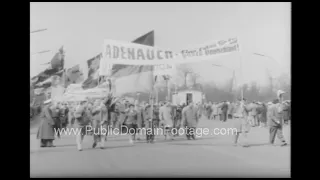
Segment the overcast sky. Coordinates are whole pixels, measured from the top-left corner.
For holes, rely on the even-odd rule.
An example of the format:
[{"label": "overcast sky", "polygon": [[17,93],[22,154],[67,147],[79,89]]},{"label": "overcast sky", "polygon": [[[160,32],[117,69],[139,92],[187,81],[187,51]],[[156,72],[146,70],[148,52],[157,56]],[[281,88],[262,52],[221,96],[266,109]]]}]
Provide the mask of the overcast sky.
[{"label": "overcast sky", "polygon": [[[66,68],[79,64],[86,75],[87,67],[86,61],[101,52],[104,39],[109,39],[125,41],[132,41],[138,37],[152,30],[155,30],[155,46],[178,51],[184,48],[214,40],[235,37],[239,37],[241,53],[245,76],[250,77],[262,71],[258,68],[249,68],[268,62],[270,66],[279,67],[282,72],[290,73],[291,57],[291,3],[215,3],[211,2],[199,3],[170,3],[166,2],[150,3],[130,3],[126,2],[118,3],[38,3],[31,3],[31,30],[47,28],[47,31],[31,34],[31,53],[47,50],[52,50],[54,52],[31,56],[31,76],[34,76],[46,68],[42,63],[49,62],[57,50],[63,45],[66,50]],[[234,66],[240,58],[239,53],[217,58],[217,62],[224,63],[229,67]],[[220,72],[222,68],[213,67],[200,63],[197,67],[209,76],[211,71]],[[259,56],[252,55],[254,52],[271,56],[276,61]]]}]

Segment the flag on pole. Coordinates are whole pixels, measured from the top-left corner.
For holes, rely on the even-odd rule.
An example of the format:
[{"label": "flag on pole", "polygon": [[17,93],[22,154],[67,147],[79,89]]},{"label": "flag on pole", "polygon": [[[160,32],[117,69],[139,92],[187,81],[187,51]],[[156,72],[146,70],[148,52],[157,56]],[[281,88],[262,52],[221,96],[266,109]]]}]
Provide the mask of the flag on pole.
[{"label": "flag on pole", "polygon": [[65,79],[66,83],[65,86],[67,86],[71,84],[75,84],[79,83],[83,81],[83,73],[80,69],[80,65],[76,65],[71,68],[70,68],[66,71],[66,75]]},{"label": "flag on pole", "polygon": [[[51,60],[49,64],[51,65],[45,70],[32,78],[33,84],[34,87],[37,83],[38,84],[44,85],[45,84],[41,83],[47,80],[54,75],[59,74],[57,75],[62,75],[61,70],[65,69],[64,68],[64,54],[63,45],[59,50],[54,56]],[[38,88],[40,88],[39,85]]]},{"label": "flag on pole", "polygon": [[[125,65],[115,64],[112,68],[111,77],[114,78],[114,82],[113,86],[115,86],[115,91],[117,96],[121,96],[127,93],[144,92],[151,92],[153,89],[154,82],[153,71],[153,66],[151,65]],[[133,43],[141,44],[150,46],[154,46],[154,31],[152,31],[140,37],[133,41]]]},{"label": "flag on pole", "polygon": [[89,71],[88,72],[88,78],[84,81],[82,86],[84,90],[85,89],[88,89],[93,88],[97,86],[98,86],[98,72],[100,61],[102,54],[101,52],[100,54],[99,54],[92,58],[87,61]]},{"label": "flag on pole", "polygon": [[114,74],[113,77],[115,78],[113,86],[115,87],[115,95],[117,96],[121,96],[127,93],[144,92],[151,92],[153,89],[153,79],[152,66],[129,66],[131,67],[126,67],[125,70],[118,71],[118,73]]}]

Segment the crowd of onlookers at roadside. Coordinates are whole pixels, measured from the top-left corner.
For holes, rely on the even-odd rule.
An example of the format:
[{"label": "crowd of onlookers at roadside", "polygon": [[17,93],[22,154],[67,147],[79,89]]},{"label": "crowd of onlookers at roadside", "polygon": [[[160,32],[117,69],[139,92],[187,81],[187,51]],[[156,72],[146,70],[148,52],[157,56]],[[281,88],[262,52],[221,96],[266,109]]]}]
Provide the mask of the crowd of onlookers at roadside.
[{"label": "crowd of onlookers at roadside", "polygon": [[[236,103],[234,102],[225,101],[221,102],[213,102],[209,102],[204,104],[205,114],[208,119],[212,120],[216,120],[225,121],[233,118],[234,110]],[[251,110],[248,114],[249,121],[252,126],[266,127],[267,123],[267,115],[268,109],[272,104],[272,102],[267,102],[269,103],[263,102],[254,101],[250,103],[248,103],[248,108],[249,106]],[[290,121],[291,119],[291,101],[288,100],[283,102],[284,106],[283,115],[284,123],[287,123],[289,119]]]}]

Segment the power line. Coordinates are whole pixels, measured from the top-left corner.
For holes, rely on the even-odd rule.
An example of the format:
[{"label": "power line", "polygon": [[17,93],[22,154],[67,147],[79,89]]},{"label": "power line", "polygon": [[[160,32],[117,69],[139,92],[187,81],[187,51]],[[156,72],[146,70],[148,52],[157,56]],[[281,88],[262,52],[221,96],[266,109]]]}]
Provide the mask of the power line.
[{"label": "power line", "polygon": [[51,50],[46,50],[38,52],[31,54],[33,55],[40,54],[44,53],[51,52]]},{"label": "power line", "polygon": [[34,33],[44,31],[48,29],[38,29],[40,30],[35,30],[30,32],[30,33]]}]

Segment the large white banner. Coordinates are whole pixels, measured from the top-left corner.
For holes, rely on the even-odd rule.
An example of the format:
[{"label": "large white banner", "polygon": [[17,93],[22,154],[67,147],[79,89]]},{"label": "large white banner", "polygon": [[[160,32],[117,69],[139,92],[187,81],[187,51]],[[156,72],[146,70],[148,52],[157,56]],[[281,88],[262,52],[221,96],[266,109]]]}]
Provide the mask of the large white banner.
[{"label": "large white banner", "polygon": [[210,60],[214,59],[217,55],[221,55],[228,54],[234,52],[239,51],[239,44],[237,38],[229,38],[229,39],[217,41],[210,42],[203,45],[196,46],[196,48],[193,48],[182,50],[178,53],[172,51],[144,45],[134,43],[117,41],[108,39],[104,41],[102,57],[100,61],[100,75],[109,75],[112,64],[140,65],[154,65],[173,64],[188,63],[197,62],[205,60]]}]

